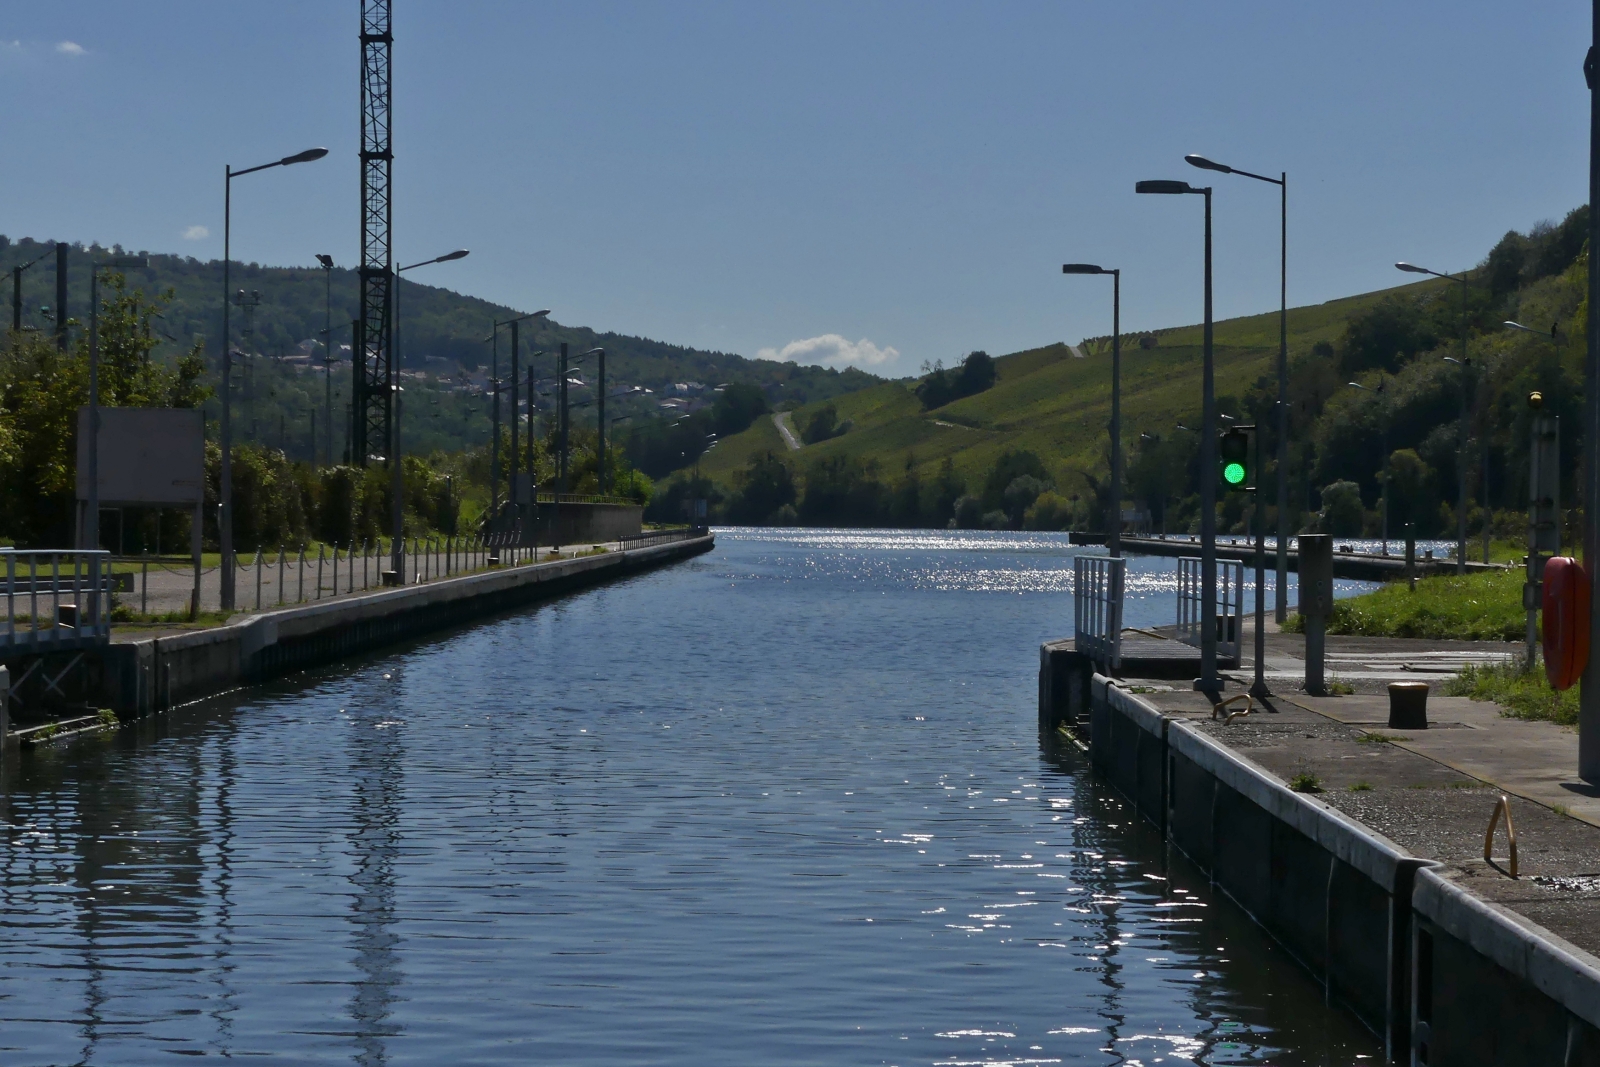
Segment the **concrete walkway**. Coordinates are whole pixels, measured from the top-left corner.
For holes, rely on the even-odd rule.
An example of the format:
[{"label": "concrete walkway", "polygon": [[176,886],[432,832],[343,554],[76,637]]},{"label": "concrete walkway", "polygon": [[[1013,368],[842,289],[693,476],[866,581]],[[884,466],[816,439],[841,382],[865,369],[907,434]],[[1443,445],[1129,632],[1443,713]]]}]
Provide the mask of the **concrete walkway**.
[{"label": "concrete walkway", "polygon": [[[1452,878],[1479,896],[1507,906],[1591,952],[1600,952],[1600,790],[1577,778],[1577,736],[1571,727],[1505,718],[1495,704],[1442,695],[1452,666],[1519,655],[1520,645],[1328,637],[1330,669],[1358,691],[1341,697],[1310,697],[1301,690],[1303,643],[1297,635],[1271,634],[1267,643],[1268,681],[1275,695],[1232,724],[1214,720],[1209,700],[1182,682],[1124,679],[1118,684],[1140,692],[1164,713],[1183,717],[1288,784],[1294,781],[1416,856],[1441,862]],[[1429,729],[1410,731],[1389,728],[1386,683],[1390,680],[1430,681]],[[1500,795],[1508,795],[1519,848],[1519,879],[1509,878],[1505,830],[1498,831],[1492,863],[1483,861],[1484,837]],[[1245,691],[1254,673],[1249,662],[1242,670],[1229,672],[1228,696]]]}]

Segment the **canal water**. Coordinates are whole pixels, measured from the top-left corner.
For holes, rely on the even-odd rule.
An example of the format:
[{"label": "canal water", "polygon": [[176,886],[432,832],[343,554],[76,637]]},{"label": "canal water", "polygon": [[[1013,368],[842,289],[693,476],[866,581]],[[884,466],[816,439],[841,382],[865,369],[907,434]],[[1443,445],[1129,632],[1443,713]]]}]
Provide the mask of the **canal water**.
[{"label": "canal water", "polygon": [[[1071,550],[1058,535],[722,530],[715,550],[690,561],[367,659],[189,708],[107,739],[12,757],[4,766],[0,1064],[171,1064],[174,1056],[265,1057],[251,1062],[393,1064],[826,1064],[967,1065],[1078,1063],[1348,1064],[1380,1058],[1380,1046],[1106,788],[1071,747],[1040,743],[1035,727],[1037,644],[1071,630]],[[1170,621],[1174,560],[1140,562],[1129,624]]]}]

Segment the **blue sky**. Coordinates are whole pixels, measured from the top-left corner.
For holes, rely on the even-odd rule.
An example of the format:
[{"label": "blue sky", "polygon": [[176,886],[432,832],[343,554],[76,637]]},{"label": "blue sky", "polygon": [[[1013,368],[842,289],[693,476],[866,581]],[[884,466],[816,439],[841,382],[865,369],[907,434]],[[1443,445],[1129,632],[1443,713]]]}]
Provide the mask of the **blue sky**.
[{"label": "blue sky", "polygon": [[[529,309],[549,306],[560,321],[732,352],[842,362],[897,376],[980,347],[994,353],[1109,332],[1109,281],[1061,277],[1059,263],[1081,259],[1124,268],[1124,327],[1150,328],[1199,320],[1201,219],[1198,198],[1135,197],[1138,178],[1204,179],[1181,159],[1194,150],[1250,170],[1290,172],[1291,303],[1310,303],[1400,283],[1396,258],[1451,271],[1477,262],[1503,231],[1562,216],[1586,195],[1586,4],[1575,3],[906,3],[573,3],[395,0],[395,249],[408,262],[465,245],[473,256],[412,277]],[[358,256],[357,0],[229,4],[17,0],[0,15],[0,88],[7,103],[8,151],[0,155],[0,232],[219,257],[223,165],[249,166],[316,144],[333,150],[323,162],[245,177],[235,184],[234,257],[273,264],[311,264],[317,251],[350,265]],[[1276,307],[1277,190],[1243,179],[1215,176],[1218,316]]]}]

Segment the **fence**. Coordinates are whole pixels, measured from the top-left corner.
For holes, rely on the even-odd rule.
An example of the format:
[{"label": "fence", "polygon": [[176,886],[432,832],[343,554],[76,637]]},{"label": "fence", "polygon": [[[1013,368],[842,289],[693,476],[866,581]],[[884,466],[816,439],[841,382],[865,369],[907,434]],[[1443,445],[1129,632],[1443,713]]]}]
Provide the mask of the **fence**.
[{"label": "fence", "polygon": [[1075,648],[1097,662],[1116,669],[1120,664],[1125,559],[1119,557],[1079,556],[1075,558],[1074,604],[1075,620]]},{"label": "fence", "polygon": [[4,628],[0,632],[0,650],[39,651],[110,641],[110,553],[99,550],[30,550],[0,549],[0,565],[3,569],[5,608]]},{"label": "fence", "polygon": [[622,550],[628,550],[681,541],[704,535],[707,530],[703,527],[680,527],[671,529],[648,531],[620,539],[619,546]]},{"label": "fence", "polygon": [[[1217,636],[1217,655],[1219,659],[1238,661],[1240,656],[1240,627],[1243,599],[1243,562],[1218,559],[1216,613],[1213,623]],[[1201,558],[1179,556],[1179,590],[1177,616],[1178,639],[1194,647],[1200,647],[1203,621]]]}]

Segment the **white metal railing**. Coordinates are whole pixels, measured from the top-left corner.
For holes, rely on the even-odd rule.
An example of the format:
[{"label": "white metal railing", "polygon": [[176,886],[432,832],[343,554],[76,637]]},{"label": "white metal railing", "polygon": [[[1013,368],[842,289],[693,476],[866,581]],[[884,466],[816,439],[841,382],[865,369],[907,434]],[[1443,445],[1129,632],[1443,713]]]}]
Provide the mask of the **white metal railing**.
[{"label": "white metal railing", "polygon": [[21,550],[0,548],[0,591],[3,595],[4,616],[0,631],[0,650],[48,650],[53,646],[81,645],[86,641],[108,641],[110,636],[110,553],[102,550]]},{"label": "white metal railing", "polygon": [[1075,620],[1075,648],[1097,662],[1120,668],[1120,658],[1125,560],[1119,557],[1079,556],[1075,558],[1074,604]]},{"label": "white metal railing", "polygon": [[[1238,660],[1240,653],[1244,566],[1240,561],[1218,559],[1217,564],[1217,592],[1214,624],[1217,635],[1217,654],[1219,659]],[[1177,631],[1179,640],[1197,648],[1201,645],[1202,603],[1201,558],[1184,556],[1179,558],[1179,589],[1177,615]]]}]

